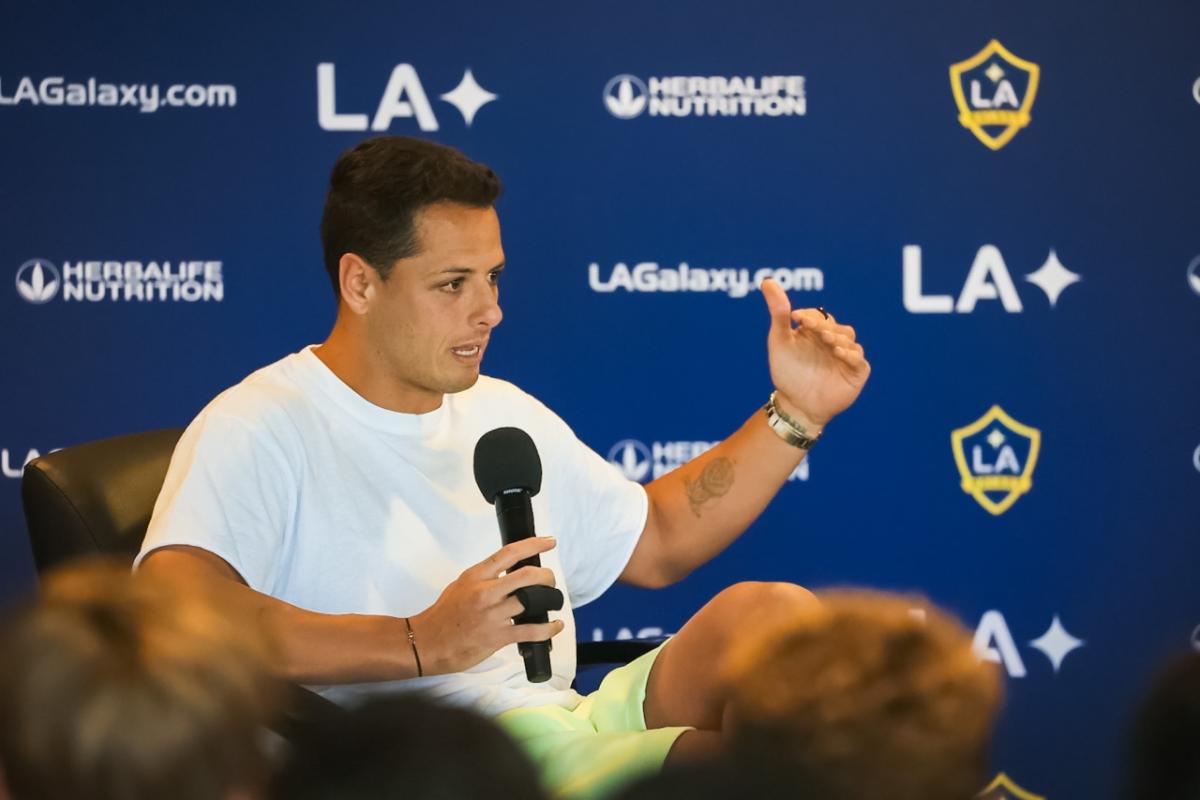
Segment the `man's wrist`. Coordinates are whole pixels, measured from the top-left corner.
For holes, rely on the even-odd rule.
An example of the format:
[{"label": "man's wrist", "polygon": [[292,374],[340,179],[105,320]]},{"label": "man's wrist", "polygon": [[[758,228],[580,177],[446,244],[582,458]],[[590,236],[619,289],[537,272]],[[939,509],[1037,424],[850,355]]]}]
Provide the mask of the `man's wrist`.
[{"label": "man's wrist", "polygon": [[783,392],[776,390],[774,394],[776,407],[793,422],[803,429],[804,434],[814,439],[820,436],[828,420],[818,422],[791,402]]},{"label": "man's wrist", "polygon": [[434,641],[421,635],[428,629],[424,624],[424,612],[406,618],[402,617],[395,618],[401,640],[396,649],[407,666],[406,672],[410,678],[431,676],[440,672]]}]

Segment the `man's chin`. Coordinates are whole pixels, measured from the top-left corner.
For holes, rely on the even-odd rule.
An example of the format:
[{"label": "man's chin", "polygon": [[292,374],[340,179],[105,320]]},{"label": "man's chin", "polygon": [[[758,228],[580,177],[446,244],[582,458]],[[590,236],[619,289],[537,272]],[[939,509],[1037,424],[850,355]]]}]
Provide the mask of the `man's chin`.
[{"label": "man's chin", "polygon": [[476,384],[480,376],[480,371],[475,368],[469,375],[465,375],[452,382],[448,382],[443,388],[443,393],[448,394],[455,394],[469,389]]}]

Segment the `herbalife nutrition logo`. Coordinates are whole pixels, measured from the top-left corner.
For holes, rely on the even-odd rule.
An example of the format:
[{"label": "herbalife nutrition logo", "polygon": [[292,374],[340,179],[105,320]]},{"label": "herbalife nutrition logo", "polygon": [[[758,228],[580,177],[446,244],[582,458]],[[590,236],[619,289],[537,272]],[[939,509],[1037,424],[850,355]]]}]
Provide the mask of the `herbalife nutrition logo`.
[{"label": "herbalife nutrition logo", "polygon": [[631,74],[620,74],[609,80],[604,89],[603,100],[609,112],[619,119],[632,119],[646,112],[653,117],[792,117],[805,116],[807,112],[806,81],[802,75],[728,76],[666,76],[650,77],[646,82]]},{"label": "herbalife nutrition logo", "polygon": [[630,119],[638,116],[644,111],[647,103],[647,87],[637,76],[622,74],[611,79],[606,86],[604,92],[604,99],[607,109],[615,116],[622,119]]},{"label": "herbalife nutrition logo", "polygon": [[630,439],[620,441],[610,450],[608,458],[609,462],[618,467],[628,480],[643,482],[649,475],[652,465],[651,453],[642,442]]},{"label": "herbalife nutrition logo", "polygon": [[[687,463],[708,451],[719,443],[715,441],[653,441],[648,445],[636,439],[625,439],[616,443],[609,451],[607,459],[612,465],[618,468],[627,479],[642,483],[658,478]],[[788,481],[807,481],[809,477],[809,463],[806,458],[788,477]]]},{"label": "herbalife nutrition logo", "polygon": [[40,259],[35,259],[26,262],[18,269],[16,280],[16,287],[19,294],[26,301],[35,304],[44,304],[55,297],[61,284],[61,279],[58,271],[54,264],[48,261]]},{"label": "herbalife nutrition logo", "polygon": [[32,304],[46,304],[60,294],[63,302],[221,302],[224,296],[223,265],[221,261],[184,260],[176,261],[63,261],[61,271],[50,260],[34,259],[23,263],[16,273],[16,289],[21,298]]}]

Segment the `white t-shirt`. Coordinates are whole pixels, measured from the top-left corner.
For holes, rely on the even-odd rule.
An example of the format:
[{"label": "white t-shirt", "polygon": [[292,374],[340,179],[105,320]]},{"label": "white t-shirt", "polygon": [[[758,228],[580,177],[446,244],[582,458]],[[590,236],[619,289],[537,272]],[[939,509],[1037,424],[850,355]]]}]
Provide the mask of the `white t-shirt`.
[{"label": "white t-shirt", "polygon": [[392,412],[369,403],[331,372],[309,347],[260,370],[215,398],[186,429],[175,451],[137,563],[153,550],[168,545],[192,545],[226,559],[252,589],[315,612],[411,616],[431,606],[449,582],[502,547],[494,509],[482,496],[473,477],[473,451],[478,438],[491,429],[511,425],[525,430],[537,445],[543,468],[542,490],[532,499],[537,532],[557,537],[558,547],[540,557],[568,599],[562,611],[550,613],[566,625],[553,641],[553,676],[547,683],[529,684],[516,645],[507,646],[466,672],[396,682],[335,686],[320,691],[340,703],[379,691],[418,689],[494,714],[512,707],[551,704],[573,707],[580,698],[570,687],[576,670],[573,609],[601,595],[623,571],[645,525],[648,503],[645,491],[578,440],[569,427],[540,402],[507,382],[482,376],[471,389],[445,397],[438,410],[418,415]]}]

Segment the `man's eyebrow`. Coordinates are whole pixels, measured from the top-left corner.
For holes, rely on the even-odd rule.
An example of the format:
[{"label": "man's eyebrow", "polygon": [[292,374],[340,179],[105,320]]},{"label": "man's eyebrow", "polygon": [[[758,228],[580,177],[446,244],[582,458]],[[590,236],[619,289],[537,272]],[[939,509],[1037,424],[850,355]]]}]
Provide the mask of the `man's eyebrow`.
[{"label": "man's eyebrow", "polygon": [[[466,267],[448,267],[432,274],[440,276],[448,274],[461,275],[467,275],[474,274],[476,270]],[[498,270],[502,270],[505,266],[505,261],[484,271],[489,272]]]}]

